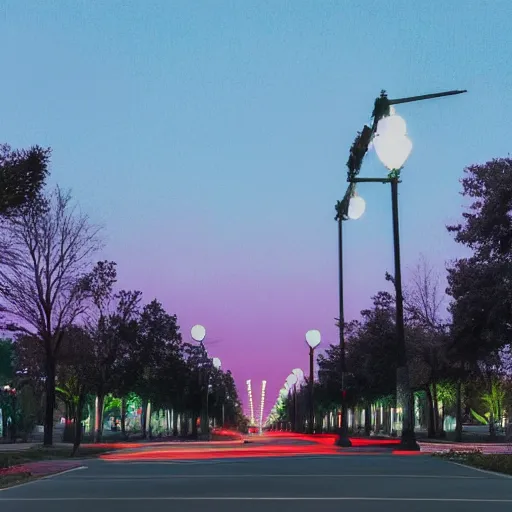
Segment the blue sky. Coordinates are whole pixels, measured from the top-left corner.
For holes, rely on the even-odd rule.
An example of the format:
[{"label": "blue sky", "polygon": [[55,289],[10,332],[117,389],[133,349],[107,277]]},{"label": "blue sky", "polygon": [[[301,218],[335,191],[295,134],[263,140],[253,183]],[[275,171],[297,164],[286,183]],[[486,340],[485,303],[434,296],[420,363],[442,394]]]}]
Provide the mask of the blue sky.
[{"label": "blue sky", "polygon": [[[404,269],[414,266],[421,252],[442,272],[446,261],[461,254],[443,227],[459,218],[461,213],[460,180],[464,166],[510,154],[509,121],[512,110],[512,37],[510,33],[512,2],[505,0],[404,1],[400,0],[178,1],[54,1],[4,0],[0,6],[0,38],[3,74],[0,83],[0,140],[18,148],[36,144],[53,147],[52,182],[71,189],[92,220],[105,225],[106,249],[100,256],[117,260],[122,287],[142,289],[148,301],[157,296],[171,312],[177,312],[184,332],[196,323],[204,323],[214,344],[211,350],[233,371],[241,389],[248,378],[269,380],[267,397],[274,397],[291,368],[308,366],[304,332],[312,327],[323,331],[325,343],[337,340],[333,319],[337,314],[335,201],[344,194],[348,151],[356,133],[369,118],[374,99],[384,87],[392,98],[455,89],[469,89],[468,95],[407,105],[397,109],[406,120],[414,147],[399,188]],[[371,184],[359,189],[368,204],[364,218],[346,224],[346,316],[353,319],[376,291],[385,287],[384,272],[392,268],[391,222],[389,189]],[[369,154],[360,175],[377,176],[386,172],[373,154]]]}]

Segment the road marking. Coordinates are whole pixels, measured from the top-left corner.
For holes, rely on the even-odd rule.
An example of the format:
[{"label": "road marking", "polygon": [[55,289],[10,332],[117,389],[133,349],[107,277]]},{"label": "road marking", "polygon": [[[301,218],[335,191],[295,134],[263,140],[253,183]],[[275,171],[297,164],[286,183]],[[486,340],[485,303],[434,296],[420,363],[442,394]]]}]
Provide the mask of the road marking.
[{"label": "road marking", "polygon": [[223,460],[207,460],[203,461],[199,460],[179,460],[169,461],[153,460],[149,459],[144,461],[106,461],[113,465],[117,464],[124,465],[158,465],[211,465],[237,462],[237,459]]},{"label": "road marking", "polygon": [[490,475],[508,479],[512,479],[512,475],[509,475],[497,472],[482,469],[478,468],[468,465],[460,463],[450,461],[451,464],[478,472]]},{"label": "road marking", "polygon": [[80,477],[79,480],[103,481],[120,481],[159,480],[182,479],[190,478],[213,479],[225,478],[226,479],[238,479],[247,478],[251,479],[260,478],[305,478],[309,479],[316,478],[369,478],[434,479],[457,479],[480,480],[488,480],[488,477],[478,476],[446,475],[422,475],[364,474],[203,474],[170,474],[166,475],[142,475],[118,476],[114,475],[110,476],[88,476]]},{"label": "road marking", "polygon": [[[243,457],[223,457],[208,459],[171,459],[153,458],[149,455],[146,459],[142,457],[121,459],[117,458],[107,459],[100,460],[109,464],[197,464],[218,464],[227,463],[225,464],[252,462],[268,462],[269,458],[261,457],[254,457],[248,455]],[[276,461],[288,461],[292,456],[294,460],[301,459],[305,459],[309,460],[314,459],[324,460],[329,459],[340,459],[340,454],[330,455],[332,454],[321,455],[309,455],[305,454],[297,455],[288,456],[271,456],[269,460]],[[365,454],[366,457],[377,456],[382,457],[391,454]]]},{"label": "road marking", "polygon": [[27,502],[61,502],[84,501],[97,502],[114,501],[130,502],[137,501],[352,501],[385,502],[444,502],[453,503],[457,502],[468,503],[512,503],[512,499],[456,498],[420,498],[388,497],[283,497],[221,497],[217,496],[209,497],[144,497],[138,496],[136,497],[80,497],[66,498],[62,497],[48,498],[43,497],[39,498],[0,498],[0,502],[6,501]]},{"label": "road marking", "polygon": [[74,472],[82,470],[87,469],[87,466],[80,466],[78,467],[73,468],[66,470],[65,470],[41,477],[39,480],[46,480],[51,479],[57,476],[59,476],[73,472]]}]

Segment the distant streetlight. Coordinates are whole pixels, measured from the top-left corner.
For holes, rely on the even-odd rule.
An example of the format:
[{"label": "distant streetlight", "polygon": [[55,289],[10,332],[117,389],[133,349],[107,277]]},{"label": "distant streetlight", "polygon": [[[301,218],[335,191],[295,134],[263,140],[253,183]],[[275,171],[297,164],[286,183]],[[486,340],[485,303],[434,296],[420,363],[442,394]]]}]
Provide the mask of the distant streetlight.
[{"label": "distant streetlight", "polygon": [[204,421],[202,431],[206,434],[208,439],[210,439],[209,410],[209,393],[211,366],[219,369],[221,365],[221,362],[219,358],[213,358],[213,360],[209,360],[208,354],[204,345],[204,340],[206,336],[206,330],[204,326],[198,324],[191,327],[191,335],[192,339],[200,344],[203,352],[203,375],[206,389],[205,392]]},{"label": "distant streetlight", "polygon": [[310,330],[305,334],[306,342],[309,347],[309,400],[310,404],[309,411],[309,420],[308,429],[310,434],[314,433],[314,351],[316,347],[320,344],[321,340],[321,335],[320,331],[316,330]]},{"label": "distant streetlight", "polygon": [[296,368],[292,370],[292,372],[297,378],[297,380],[299,383],[303,382],[304,378],[304,374],[303,370],[299,368]]},{"label": "distant streetlight", "polygon": [[[214,357],[212,360],[213,367],[218,371],[220,370],[222,365],[221,361],[218,357]],[[224,401],[223,399],[221,408],[222,412],[222,426],[224,426],[225,422],[225,406]]]},{"label": "distant streetlight", "polygon": [[196,342],[203,343],[204,340],[206,336],[206,330],[204,326],[200,325],[194,325],[191,329],[191,335],[192,339],[196,341]]},{"label": "distant streetlight", "polygon": [[293,417],[292,430],[295,431],[297,430],[297,414],[296,391],[296,385],[298,381],[297,376],[292,373],[287,377],[285,385],[287,384],[293,398]]}]

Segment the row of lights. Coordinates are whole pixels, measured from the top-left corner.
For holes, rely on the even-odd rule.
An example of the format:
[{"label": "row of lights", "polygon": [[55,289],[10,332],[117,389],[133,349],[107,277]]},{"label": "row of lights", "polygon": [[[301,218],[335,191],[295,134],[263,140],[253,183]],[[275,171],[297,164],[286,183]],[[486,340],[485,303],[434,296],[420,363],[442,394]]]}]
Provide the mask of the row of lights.
[{"label": "row of lights", "polygon": [[262,382],[261,398],[260,413],[260,431],[261,431],[263,424],[263,420],[264,404],[265,398],[266,382],[264,379]]},{"label": "row of lights", "polygon": [[250,422],[252,426],[254,423],[254,412],[253,399],[252,392],[251,381],[250,379],[246,381],[249,400],[250,410]]},{"label": "row of lights", "polygon": [[[291,391],[296,389],[298,383],[301,387],[305,380],[303,370],[299,368],[295,368],[288,376],[285,381],[283,386],[280,390],[275,404],[272,408],[266,422],[267,426],[278,420],[278,409],[283,403],[286,398]],[[307,344],[310,348],[311,353],[321,343],[321,333],[317,330],[309,330],[306,334],[305,339]],[[312,379],[314,375],[310,375],[310,379]]]}]

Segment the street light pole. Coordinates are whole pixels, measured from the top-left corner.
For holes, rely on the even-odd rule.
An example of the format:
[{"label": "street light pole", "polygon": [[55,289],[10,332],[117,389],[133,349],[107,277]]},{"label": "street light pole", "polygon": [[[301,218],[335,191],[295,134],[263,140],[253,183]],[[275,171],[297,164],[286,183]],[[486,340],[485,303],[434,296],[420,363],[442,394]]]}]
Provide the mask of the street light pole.
[{"label": "street light pole", "polygon": [[[409,147],[404,146],[403,163],[391,165],[387,163],[379,156],[390,172],[387,178],[357,178],[364,156],[367,152],[369,143],[377,130],[379,120],[389,115],[390,105],[400,104],[461,94],[467,92],[466,90],[454,90],[446,92],[389,100],[384,91],[375,103],[374,116],[374,121],[371,129],[365,126],[367,135],[361,146],[361,139],[359,135],[351,151],[352,162],[349,158],[348,188],[345,198],[349,197],[355,183],[370,182],[390,183],[391,187],[394,257],[394,277],[396,308],[396,328],[398,365],[396,374],[397,380],[397,406],[402,405],[402,429],[401,448],[407,450],[419,450],[415,437],[414,426],[414,398],[410,387],[405,338],[405,332],[403,308],[403,294],[401,274],[398,202],[398,184],[400,180],[400,170],[412,147],[409,141]],[[391,155],[394,162],[396,155]]]},{"label": "street light pole", "polygon": [[314,380],[313,382],[314,376],[314,350],[311,346],[309,349],[309,382],[308,382],[310,406],[309,411],[309,422],[308,429],[310,434],[314,434]]},{"label": "street light pole", "polygon": [[398,178],[394,176],[391,180],[392,211],[393,225],[394,263],[394,278],[396,302],[396,327],[398,356],[397,377],[397,396],[399,403],[403,405],[403,410],[402,433],[401,444],[404,449],[417,449],[418,446],[416,442],[414,428],[414,403],[413,394],[410,387],[406,350],[404,318],[403,303],[403,293],[401,271],[401,267],[398,206]]},{"label": "street light pole", "polygon": [[339,276],[339,337],[340,359],[341,389],[341,422],[339,435],[336,444],[341,447],[350,447],[352,444],[348,436],[347,410],[346,393],[345,385],[346,383],[346,353],[344,331],[345,324],[344,313],[344,293],[343,270],[343,217],[338,215],[337,224],[338,222],[338,254]]},{"label": "street light pole", "polygon": [[191,335],[192,339],[200,344],[202,351],[203,379],[205,386],[205,404],[203,410],[204,419],[201,427],[202,435],[206,434],[208,440],[210,439],[209,418],[209,399],[209,362],[206,349],[204,345],[204,341],[206,334],[206,329],[201,325],[194,325],[191,329]]},{"label": "street light pole", "polygon": [[310,366],[309,373],[309,415],[308,430],[310,434],[314,434],[314,425],[315,421],[314,408],[314,351],[316,347],[320,344],[321,340],[321,333],[317,330],[311,330],[306,333],[306,342],[309,347]]}]

